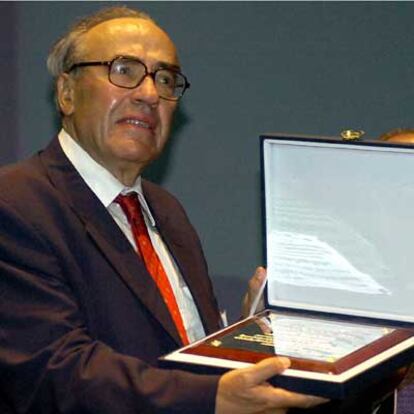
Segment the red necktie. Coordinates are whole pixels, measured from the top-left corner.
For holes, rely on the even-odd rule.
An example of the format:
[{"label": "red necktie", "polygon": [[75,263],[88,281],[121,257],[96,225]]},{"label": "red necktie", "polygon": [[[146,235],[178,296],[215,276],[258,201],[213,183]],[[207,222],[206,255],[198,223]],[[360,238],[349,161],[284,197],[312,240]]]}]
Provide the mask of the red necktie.
[{"label": "red necktie", "polygon": [[169,280],[158,256],[151,242],[144,219],[139,201],[136,193],[130,193],[126,195],[118,195],[115,201],[120,205],[126,216],[131,227],[132,233],[138,249],[148,271],[152,277],[156,284],[171,315],[177,329],[180,337],[184,345],[190,344],[188,338],[177,302]]}]

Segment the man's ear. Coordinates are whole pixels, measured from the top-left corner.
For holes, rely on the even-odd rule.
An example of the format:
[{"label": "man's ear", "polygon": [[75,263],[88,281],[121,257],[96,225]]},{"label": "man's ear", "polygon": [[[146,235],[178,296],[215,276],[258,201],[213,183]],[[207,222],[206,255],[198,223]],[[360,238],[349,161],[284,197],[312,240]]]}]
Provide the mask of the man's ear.
[{"label": "man's ear", "polygon": [[68,116],[72,114],[75,108],[74,105],[74,81],[72,77],[67,73],[63,73],[58,77],[56,85],[56,92],[57,96],[56,97],[59,108],[62,113],[66,116]]}]

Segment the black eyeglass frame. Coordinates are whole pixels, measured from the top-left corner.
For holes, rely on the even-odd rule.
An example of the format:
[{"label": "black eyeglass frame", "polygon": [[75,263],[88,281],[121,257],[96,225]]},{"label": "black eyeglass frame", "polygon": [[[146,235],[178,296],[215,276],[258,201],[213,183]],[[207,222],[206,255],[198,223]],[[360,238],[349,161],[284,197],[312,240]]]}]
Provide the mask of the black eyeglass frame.
[{"label": "black eyeglass frame", "polygon": [[[156,86],[155,77],[158,71],[167,70],[175,73],[181,76],[184,80],[184,86],[182,91],[179,96],[166,97],[159,95],[162,99],[173,101],[178,101],[184,94],[186,90],[190,88],[190,84],[187,79],[185,75],[178,70],[173,68],[162,66],[150,72],[146,64],[139,59],[135,57],[127,56],[115,56],[112,60],[106,61],[94,61],[80,62],[72,64],[66,73],[70,73],[75,69],[80,67],[95,66],[108,66],[108,79],[110,83],[118,87],[128,89],[133,89],[139,86],[147,76],[151,77]],[[116,84],[112,82],[111,77],[111,70],[114,62],[121,59],[123,59],[137,62],[141,64],[144,68],[145,72],[141,79],[133,86],[121,86]]]}]

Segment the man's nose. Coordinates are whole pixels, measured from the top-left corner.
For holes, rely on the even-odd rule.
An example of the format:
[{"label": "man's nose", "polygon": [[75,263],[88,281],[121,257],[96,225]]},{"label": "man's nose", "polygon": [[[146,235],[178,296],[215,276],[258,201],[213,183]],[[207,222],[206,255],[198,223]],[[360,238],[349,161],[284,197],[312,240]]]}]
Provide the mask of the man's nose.
[{"label": "man's nose", "polygon": [[140,102],[144,102],[152,106],[157,105],[159,102],[160,97],[156,88],[154,79],[150,75],[146,75],[138,86],[132,90],[132,96],[135,101]]}]

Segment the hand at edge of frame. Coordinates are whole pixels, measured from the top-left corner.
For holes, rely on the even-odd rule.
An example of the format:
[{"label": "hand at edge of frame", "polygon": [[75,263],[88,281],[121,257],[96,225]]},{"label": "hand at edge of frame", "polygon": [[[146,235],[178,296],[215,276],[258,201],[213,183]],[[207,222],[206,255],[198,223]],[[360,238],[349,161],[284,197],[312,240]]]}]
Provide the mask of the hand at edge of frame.
[{"label": "hand at edge of frame", "polygon": [[270,385],[267,381],[270,378],[281,373],[290,366],[290,359],[282,357],[270,357],[250,367],[229,371],[220,378],[216,400],[216,407],[215,414],[255,414],[262,413],[285,414],[289,408],[310,408],[328,401],[324,398],[296,393]]}]

